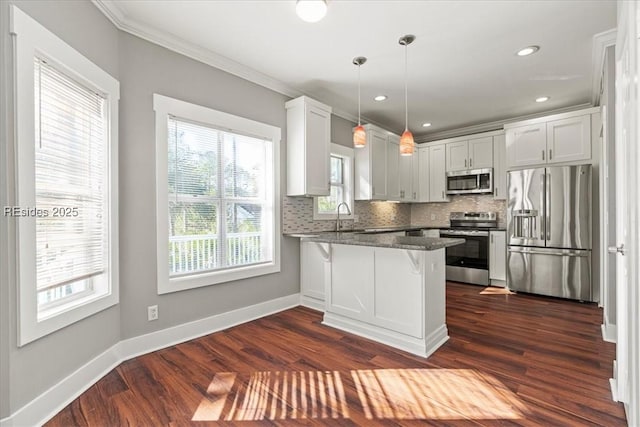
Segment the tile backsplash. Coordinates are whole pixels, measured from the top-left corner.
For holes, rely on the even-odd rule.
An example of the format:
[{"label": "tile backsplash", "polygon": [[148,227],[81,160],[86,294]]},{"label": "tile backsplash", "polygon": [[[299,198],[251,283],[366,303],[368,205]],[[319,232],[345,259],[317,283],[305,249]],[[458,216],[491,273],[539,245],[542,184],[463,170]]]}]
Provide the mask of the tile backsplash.
[{"label": "tile backsplash", "polygon": [[454,212],[477,211],[497,212],[498,227],[506,227],[506,200],[496,200],[490,195],[455,195],[450,197],[450,201],[442,203],[420,203],[411,205],[411,225],[422,225],[432,227],[442,227],[449,226],[449,213]]},{"label": "tile backsplash", "polygon": [[[449,213],[457,211],[484,211],[497,212],[499,227],[506,227],[506,200],[495,200],[489,195],[460,195],[450,197],[450,201],[443,203],[421,203],[407,204],[383,202],[355,201],[354,212],[358,217],[358,223],[351,220],[344,220],[343,224],[346,229],[353,228],[370,228],[392,226],[417,225],[431,227],[449,227]],[[313,199],[305,197],[284,197],[282,208],[282,233],[296,233],[335,230],[335,220],[313,220]]]},{"label": "tile backsplash", "polygon": [[[353,208],[354,214],[358,216],[358,222],[347,220],[342,221],[344,229],[357,228],[373,228],[378,227],[411,225],[411,206],[407,204],[383,202],[356,201]],[[282,228],[282,233],[293,233],[335,230],[335,220],[313,220],[313,199],[306,197],[283,197],[282,214],[283,219]]]}]

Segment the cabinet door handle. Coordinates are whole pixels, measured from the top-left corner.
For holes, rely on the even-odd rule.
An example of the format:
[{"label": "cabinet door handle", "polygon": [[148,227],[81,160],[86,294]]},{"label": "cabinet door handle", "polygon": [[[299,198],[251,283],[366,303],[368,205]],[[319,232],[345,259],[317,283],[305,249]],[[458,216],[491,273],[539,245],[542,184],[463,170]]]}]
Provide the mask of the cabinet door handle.
[{"label": "cabinet door handle", "polygon": [[469,159],[469,167],[472,167],[472,159]]},{"label": "cabinet door handle", "polygon": [[542,150],[542,160],[545,160],[545,150]]},{"label": "cabinet door handle", "polygon": [[465,168],[467,167],[467,159],[464,160]]},{"label": "cabinet door handle", "polygon": [[498,192],[498,188],[496,185],[494,192],[496,195]]},{"label": "cabinet door handle", "polygon": [[442,191],[442,199],[444,199],[444,191]]},{"label": "cabinet door handle", "polygon": [[552,160],[552,149],[549,149],[549,160]]},{"label": "cabinet door handle", "polygon": [[491,244],[495,243],[494,242],[494,236],[492,233],[491,238]]},{"label": "cabinet door handle", "polygon": [[413,192],[413,198],[415,201],[416,197],[416,192]]}]

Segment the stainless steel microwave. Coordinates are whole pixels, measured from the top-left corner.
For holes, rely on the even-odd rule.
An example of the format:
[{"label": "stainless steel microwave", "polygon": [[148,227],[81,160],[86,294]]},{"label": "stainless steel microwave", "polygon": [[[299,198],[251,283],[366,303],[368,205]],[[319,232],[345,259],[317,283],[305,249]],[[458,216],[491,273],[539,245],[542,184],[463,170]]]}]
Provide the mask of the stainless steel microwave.
[{"label": "stainless steel microwave", "polygon": [[463,171],[447,172],[446,179],[447,188],[446,193],[449,194],[475,194],[492,193],[493,189],[492,178],[492,168],[485,168],[487,169],[465,170]]}]

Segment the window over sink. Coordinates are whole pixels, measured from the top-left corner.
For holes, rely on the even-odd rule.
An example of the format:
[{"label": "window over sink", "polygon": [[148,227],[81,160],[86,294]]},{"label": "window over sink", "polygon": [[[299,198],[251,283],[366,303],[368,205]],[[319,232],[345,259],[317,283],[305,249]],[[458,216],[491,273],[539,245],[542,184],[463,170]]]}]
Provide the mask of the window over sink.
[{"label": "window over sink", "polygon": [[347,214],[347,210],[342,206],[340,213],[341,219],[348,219],[353,218],[353,213],[354,193],[353,189],[354,175],[354,154],[352,148],[347,147],[332,143],[330,148],[331,152],[330,163],[330,192],[329,196],[315,197],[313,215],[314,220],[335,220],[337,217],[337,206],[341,203],[347,203],[351,210],[351,214]]}]

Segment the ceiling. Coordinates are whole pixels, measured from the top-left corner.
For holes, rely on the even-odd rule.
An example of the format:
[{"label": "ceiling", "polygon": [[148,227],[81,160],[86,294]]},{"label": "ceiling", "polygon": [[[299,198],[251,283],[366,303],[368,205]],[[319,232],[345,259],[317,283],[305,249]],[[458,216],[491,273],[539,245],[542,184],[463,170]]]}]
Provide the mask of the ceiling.
[{"label": "ceiling", "polygon": [[[592,103],[593,72],[593,35],[615,28],[616,1],[533,1],[388,1],[380,0],[364,1],[329,0],[327,16],[318,23],[305,23],[295,15],[295,1],[94,0],[95,4],[121,28],[291,96],[303,93],[330,105],[342,116],[353,119],[357,114],[357,68],[351,60],[358,55],[369,59],[361,68],[363,122],[373,122],[400,134],[404,128],[404,48],[397,43],[400,36],[413,33],[417,39],[408,47],[409,127],[419,140],[448,130]],[[540,52],[526,57],[517,57],[516,51],[528,45],[540,45]],[[375,102],[372,97],[382,93],[390,97],[384,102]],[[536,103],[535,99],[544,95],[551,97],[546,103]],[[422,122],[432,122],[431,128],[421,127]]]}]

